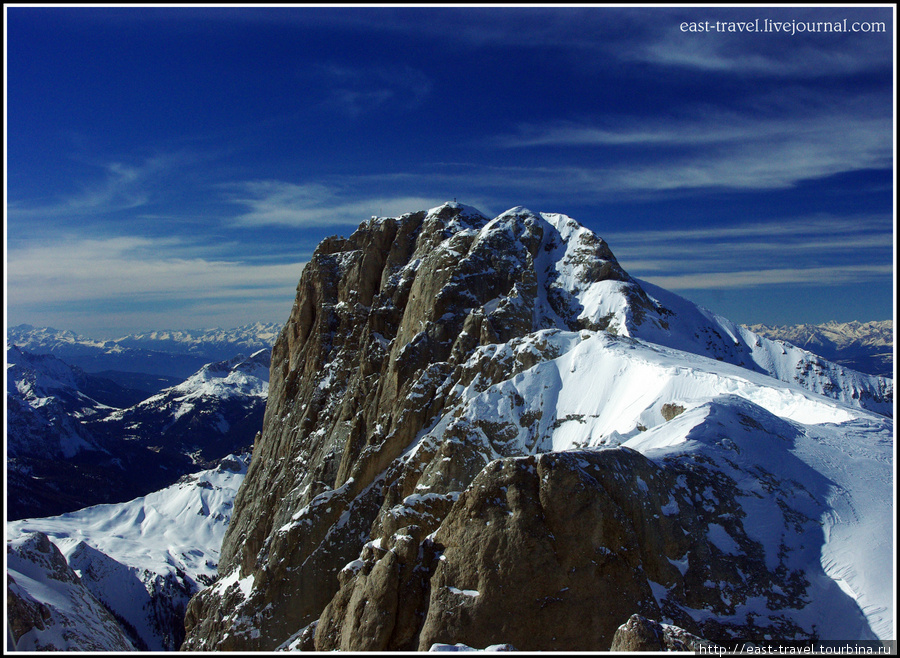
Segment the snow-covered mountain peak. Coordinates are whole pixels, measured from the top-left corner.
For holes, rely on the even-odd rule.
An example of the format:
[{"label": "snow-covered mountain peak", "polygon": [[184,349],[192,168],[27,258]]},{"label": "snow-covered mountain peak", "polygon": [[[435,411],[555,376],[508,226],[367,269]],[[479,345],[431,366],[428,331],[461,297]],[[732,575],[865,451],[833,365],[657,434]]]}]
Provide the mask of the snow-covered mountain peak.
[{"label": "snow-covered mountain peak", "polygon": [[487,216],[475,207],[455,202],[445,202],[445,203],[430,209],[426,212],[426,217],[433,217],[443,219],[449,216],[484,222],[489,219]]},{"label": "snow-covered mountain peak", "polygon": [[15,371],[28,370],[31,375],[24,381],[18,382],[20,387],[29,386],[34,393],[39,390],[46,392],[67,388],[73,389],[77,388],[76,378],[72,367],[50,355],[42,355],[32,354],[15,345],[8,345],[6,353],[7,371],[13,370],[12,378],[16,379]]},{"label": "snow-covered mountain peak", "polygon": [[[220,581],[193,598],[186,620],[186,650],[269,650],[286,643],[313,650],[422,650],[440,642],[487,646],[501,641],[535,650],[606,650],[618,625],[637,610],[719,642],[743,640],[891,637],[891,595],[867,574],[889,572],[890,436],[892,406],[890,380],[864,376],[788,345],[766,340],[691,302],[628,276],[604,241],[570,217],[515,207],[479,225],[453,226],[453,207],[363,223],[349,238],[324,241],[302,273],[291,315],[273,350],[272,386],[262,432],[254,445],[254,461],[223,543]],[[865,550],[848,551],[853,533],[866,538]]]},{"label": "snow-covered mountain peak", "polygon": [[[264,349],[256,352],[249,357],[239,355],[231,359],[206,365],[195,374],[170,390],[181,396],[195,397],[203,395],[224,398],[235,395],[264,397],[267,393],[270,361],[270,351]],[[166,391],[162,391],[157,397],[165,395]]]},{"label": "snow-covered mountain peak", "polygon": [[106,341],[100,341],[82,336],[70,330],[60,330],[50,327],[37,327],[27,324],[21,324],[8,329],[7,344],[15,344],[30,349],[39,344],[72,344],[81,343],[100,346]]},{"label": "snow-covered mountain peak", "polygon": [[498,215],[495,219],[496,220],[502,221],[513,217],[525,220],[529,218],[538,219],[538,215],[527,208],[523,206],[515,206]]},{"label": "snow-covered mountain peak", "polygon": [[[456,299],[463,291],[481,303],[474,311],[490,321],[496,332],[501,325],[534,331],[547,328],[604,330],[617,335],[631,337],[720,360],[789,382],[796,382],[818,393],[832,396],[852,405],[872,409],[884,414],[892,413],[893,382],[864,375],[828,362],[808,352],[766,339],[674,294],[632,277],[620,265],[606,242],[572,218],[558,213],[537,213],[517,205],[477,228],[453,232],[436,247],[407,266],[436,291],[436,299]],[[491,282],[484,292],[473,281]]]}]

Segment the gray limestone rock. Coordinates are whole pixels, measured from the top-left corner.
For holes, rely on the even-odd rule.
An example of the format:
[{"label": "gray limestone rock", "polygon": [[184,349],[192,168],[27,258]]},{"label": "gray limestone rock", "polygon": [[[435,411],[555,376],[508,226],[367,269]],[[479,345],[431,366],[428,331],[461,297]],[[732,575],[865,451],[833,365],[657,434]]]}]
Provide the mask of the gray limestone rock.
[{"label": "gray limestone rock", "polygon": [[616,630],[610,650],[614,652],[655,652],[666,651],[689,652],[698,652],[702,649],[712,650],[717,646],[678,627],[660,623],[635,614]]},{"label": "gray limestone rock", "polygon": [[[582,421],[578,414],[558,419],[551,399],[545,408],[502,384],[558,356],[556,339],[587,340],[594,331],[649,322],[663,328],[671,315],[622,270],[603,241],[562,221],[553,224],[519,207],[491,220],[464,206],[450,203],[431,211],[366,221],[349,237],[324,240],[302,273],[291,315],[274,347],[265,420],[222,547],[218,581],[195,596],[187,609],[185,650],[426,650],[436,645],[490,646],[507,643],[521,650],[609,650],[618,629],[634,614],[665,621],[713,641],[761,638],[770,633],[801,639],[809,634],[780,611],[805,605],[809,579],[793,565],[794,555],[815,550],[822,532],[814,520],[826,484],[809,479],[809,490],[762,471],[747,472],[736,464],[733,441],[748,432],[761,441],[788,442],[793,428],[778,419],[747,410],[746,423],[724,428],[717,448],[657,463],[627,448],[552,453],[551,434],[564,423]],[[775,557],[743,530],[747,490],[778,494],[754,504],[786,537]],[[628,301],[622,315],[582,317],[575,289],[607,281]],[[660,409],[660,418],[676,424],[691,413],[675,400]],[[763,600],[774,613],[759,619],[740,614],[742,603]],[[490,390],[490,413],[470,413],[470,402]],[[703,609],[703,624],[690,614]]]}]

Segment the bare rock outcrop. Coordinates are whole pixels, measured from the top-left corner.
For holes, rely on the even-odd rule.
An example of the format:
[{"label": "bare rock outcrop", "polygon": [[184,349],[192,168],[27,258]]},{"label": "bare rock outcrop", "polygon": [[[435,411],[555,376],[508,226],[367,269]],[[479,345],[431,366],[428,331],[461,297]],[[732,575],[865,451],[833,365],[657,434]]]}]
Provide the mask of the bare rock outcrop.
[{"label": "bare rock outcrop", "polygon": [[[265,420],[222,547],[218,581],[195,596],[187,609],[185,650],[427,650],[436,644],[484,647],[507,643],[521,650],[609,650],[618,628],[636,613],[719,643],[736,636],[753,641],[772,634],[803,640],[816,634],[784,611],[801,609],[822,592],[848,598],[820,571],[809,573],[823,542],[819,519],[830,484],[798,463],[789,450],[799,429],[737,396],[715,394],[707,405],[673,396],[655,399],[622,430],[635,438],[654,424],[684,427],[684,448],[655,460],[621,446],[619,406],[605,425],[595,420],[608,411],[588,404],[559,415],[564,379],[596,361],[627,369],[618,355],[641,348],[641,369],[667,348],[649,346],[631,337],[639,326],[665,337],[676,317],[623,271],[604,242],[569,218],[515,208],[492,220],[459,203],[426,211],[365,222],[348,238],[329,238],[320,245],[302,274],[289,320],[274,347]],[[739,365],[765,346],[743,343],[697,310],[682,342],[700,353]],[[784,471],[759,469],[758,452],[783,455]],[[578,382],[599,392],[617,373],[599,372]],[[846,600],[835,608],[859,617],[859,610]],[[771,524],[765,537],[747,530]],[[620,405],[612,389],[602,398]],[[592,423],[605,429],[581,434]]]},{"label": "bare rock outcrop", "polygon": [[665,624],[634,614],[621,626],[616,630],[610,650],[614,652],[658,652],[662,651],[693,652],[698,652],[702,649],[712,650],[716,648],[713,644],[676,626]]},{"label": "bare rock outcrop", "polygon": [[633,285],[636,298],[643,294],[616,262],[605,243],[589,233],[571,249],[555,227],[521,207],[490,221],[476,210],[457,204],[446,204],[431,211],[365,222],[349,239],[331,238],[320,244],[302,275],[291,315],[273,349],[268,403],[261,440],[257,441],[249,471],[235,503],[235,513],[222,548],[219,583],[194,598],[187,612],[185,649],[268,649],[318,617],[338,589],[337,572],[358,555],[372,528],[390,524],[383,513],[414,492],[422,474],[434,494],[461,492],[494,453],[453,439],[453,429],[424,449],[415,461],[392,464],[453,400],[454,389],[462,378],[484,375],[464,366],[478,346],[507,341],[544,327],[579,328],[578,304],[560,281],[551,252],[565,253],[570,267],[586,280],[604,277]]},{"label": "bare rock outcrop", "polygon": [[[689,632],[723,641],[735,636],[760,641],[775,630],[783,637],[809,638],[800,627],[779,615],[756,624],[735,614],[735,606],[754,597],[770,597],[771,608],[804,606],[807,584],[803,573],[783,565],[773,571],[767,566],[764,548],[745,533],[735,480],[690,458],[662,466],[627,448],[598,451],[574,451],[496,460],[485,467],[458,498],[435,531],[424,538],[418,525],[366,544],[359,558],[340,573],[341,589],[317,621],[315,650],[426,650],[434,644],[481,646],[507,642],[523,651],[566,650],[592,651],[609,650],[617,630],[633,612],[652,619],[673,618]],[[701,609],[717,613],[701,624],[688,612]],[[741,551],[740,559],[724,548],[725,538]]]}]

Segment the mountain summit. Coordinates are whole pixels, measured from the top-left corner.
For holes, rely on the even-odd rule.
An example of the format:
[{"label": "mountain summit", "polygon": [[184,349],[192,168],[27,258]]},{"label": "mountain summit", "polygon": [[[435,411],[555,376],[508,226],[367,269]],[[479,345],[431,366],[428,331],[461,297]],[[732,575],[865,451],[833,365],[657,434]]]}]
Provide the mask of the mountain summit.
[{"label": "mountain summit", "polygon": [[184,649],[426,650],[436,644],[511,645],[520,650],[607,650],[618,627],[636,613],[714,641],[893,639],[891,528],[892,380],[857,373],[784,343],[769,340],[626,273],[604,241],[566,215],[533,212],[519,206],[491,219],[471,207],[450,203],[429,210],[366,221],[348,238],[329,237],[320,244],[301,276],[291,314],[273,349],[264,425],[222,546],[218,581],[190,600]]}]

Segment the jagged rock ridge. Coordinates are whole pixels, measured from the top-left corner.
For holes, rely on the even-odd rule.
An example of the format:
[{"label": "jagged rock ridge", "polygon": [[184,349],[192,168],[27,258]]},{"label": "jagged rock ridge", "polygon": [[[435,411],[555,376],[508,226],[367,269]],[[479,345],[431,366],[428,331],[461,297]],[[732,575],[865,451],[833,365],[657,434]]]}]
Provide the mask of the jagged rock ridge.
[{"label": "jagged rock ridge", "polygon": [[[862,409],[891,414],[893,383],[840,368],[797,348],[774,343],[624,273],[605,243],[568,217],[515,208],[492,220],[459,203],[368,222],[347,239],[329,238],[320,245],[301,277],[291,315],[274,347],[266,418],[222,548],[219,581],[193,598],[187,612],[185,649],[240,650],[285,647],[327,649],[426,649],[435,643],[486,646],[506,642],[520,649],[607,649],[617,628],[635,611],[722,640],[736,634],[782,632],[801,639],[816,634],[813,592],[845,615],[844,627],[872,638],[871,624],[810,555],[815,550],[795,540],[829,508],[827,488],[806,491],[794,482],[795,472],[757,471],[746,483],[726,445],[749,454],[756,434],[779,446],[829,438],[807,423],[858,423],[851,437],[859,443],[889,435],[893,423]],[[763,511],[785,530],[778,543],[759,529]],[[608,603],[608,579],[626,579],[614,614]],[[559,544],[563,516],[588,531]],[[763,506],[742,500],[741,483],[770,495]],[[650,460],[624,446],[640,441],[662,456]],[[880,451],[871,459],[874,473],[886,464]],[[782,598],[770,600],[762,593],[775,585]],[[533,632],[538,607],[547,627]],[[702,500],[708,500],[708,513],[693,519]],[[636,551],[650,537],[664,543]],[[569,500],[583,500],[576,511],[565,509]],[[575,559],[589,546],[587,563]]]}]

